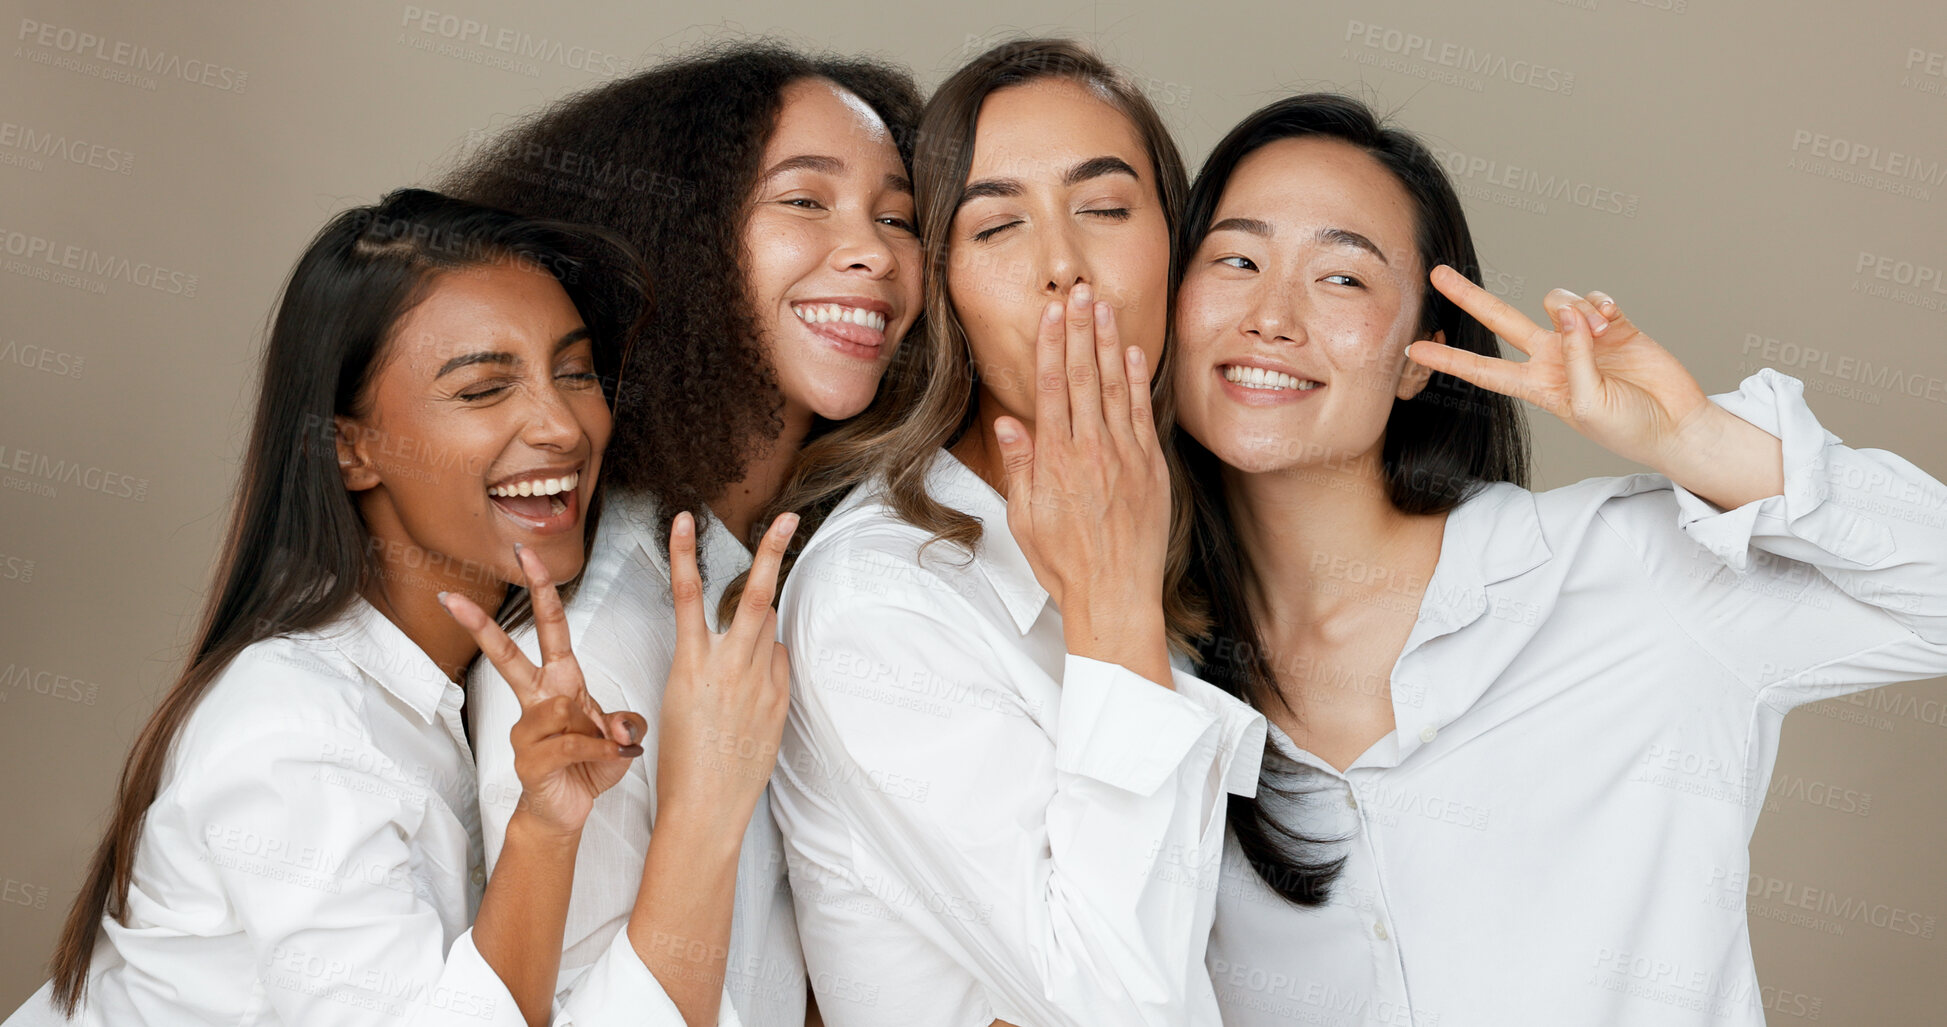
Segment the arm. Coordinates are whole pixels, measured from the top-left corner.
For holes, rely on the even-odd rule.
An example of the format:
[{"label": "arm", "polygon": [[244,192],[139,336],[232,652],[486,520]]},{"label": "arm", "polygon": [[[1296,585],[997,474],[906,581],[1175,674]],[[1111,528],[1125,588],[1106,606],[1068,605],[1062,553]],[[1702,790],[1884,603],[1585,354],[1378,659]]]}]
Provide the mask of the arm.
[{"label": "arm", "polygon": [[1712,397],[1713,406],[1781,444],[1783,481],[1775,493],[1726,509],[1677,482],[1674,520],[1666,504],[1639,514],[1605,514],[1605,520],[1637,548],[1644,573],[1690,635],[1764,699],[1784,709],[1877,685],[1947,673],[1947,487],[1893,453],[1848,448],[1821,426],[1805,402],[1799,381],[1765,368],[1746,379],[1738,392]]},{"label": "arm", "polygon": [[1605,514],[1605,519],[1638,548],[1644,569],[1687,633],[1748,685],[1782,706],[1838,695],[1861,686],[1931,676],[1947,667],[1947,488],[1890,452],[1848,449],[1820,426],[1803,401],[1802,384],[1769,368],[1749,378],[1739,393],[1711,401],[1676,359],[1630,322],[1613,300],[1596,292],[1584,298],[1556,289],[1546,300],[1562,330],[1547,331],[1445,267],[1432,280],[1447,296],[1530,357],[1520,364],[1418,341],[1408,350],[1415,360],[1495,391],[1522,397],[1556,414],[1588,438],[1661,472],[1676,485],[1678,527],[1697,545],[1669,546],[1668,520]]},{"label": "arm", "polygon": [[[1112,1023],[1214,1024],[1215,1006],[1203,958],[1216,891],[1201,879],[1221,851],[1225,792],[1252,790],[1263,740],[1262,720],[1248,708],[1188,674],[1175,673],[1169,690],[1124,667],[1069,654],[1057,690],[1024,650],[991,648],[977,635],[983,615],[938,581],[855,595],[801,564],[800,590],[787,602],[787,640],[794,652],[792,716],[779,778],[787,789],[823,796],[842,823],[817,825],[823,834],[852,834],[851,863],[834,871],[869,884],[889,909],[978,980],[981,990],[941,1023],[985,1024],[994,1018],[1040,1025]],[[848,909],[827,910],[800,897],[799,912],[807,955],[814,976],[842,953],[827,922],[843,925]],[[827,1000],[822,1013],[833,1025],[888,1022],[868,1008]],[[1039,709],[1024,699],[1025,686],[1059,697],[1059,710]],[[812,810],[825,804],[810,802],[777,807],[788,838],[795,826],[786,809]],[[904,987],[896,970],[882,970],[887,989]],[[908,1008],[894,995],[876,1006]]]},{"label": "arm", "polygon": [[418,861],[409,840],[423,818],[424,806],[397,801],[400,783],[377,768],[396,766],[395,758],[378,750],[368,738],[303,724],[270,724],[216,759],[198,779],[185,779],[181,798],[192,821],[202,824],[209,861],[257,954],[266,999],[282,1022],[325,1025],[371,1023],[377,1010],[394,1023],[519,1025],[527,1022],[507,986],[477,949],[470,930],[448,944],[440,911],[413,890],[411,875]]}]

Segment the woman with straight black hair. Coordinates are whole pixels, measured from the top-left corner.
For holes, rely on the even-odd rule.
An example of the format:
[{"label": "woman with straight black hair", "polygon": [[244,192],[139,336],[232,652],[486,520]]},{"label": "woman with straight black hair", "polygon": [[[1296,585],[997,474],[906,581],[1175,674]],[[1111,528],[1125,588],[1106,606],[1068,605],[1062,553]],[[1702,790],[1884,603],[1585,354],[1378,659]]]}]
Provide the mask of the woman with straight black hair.
[{"label": "woman with straight black hair", "polygon": [[[1198,520],[1185,608],[1202,607],[1200,672],[1263,711],[1272,725],[1257,796],[1234,795],[1207,962],[1227,1024],[1763,1023],[1742,903],[1750,836],[1765,797],[1784,714],[1799,704],[1947,671],[1947,487],[1891,452],[1850,449],[1818,424],[1796,380],[1764,368],[1733,393],[1711,397],[1606,295],[1552,291],[1543,301],[1558,327],[1546,331],[1479,287],[1479,265],[1458,199],[1428,149],[1351,98],[1317,93],[1278,101],[1249,116],[1215,147],[1192,190],[1181,234],[1174,397]],[[1603,447],[1655,470],[1530,493],[1518,397],[1554,414]],[[1524,363],[1501,359],[1491,331],[1527,355]]]},{"label": "woman with straight black hair", "polygon": [[[499,868],[484,890],[462,677],[492,629],[483,610],[497,609],[510,623],[530,612],[555,651],[567,646],[556,582],[579,574],[610,417],[595,366],[625,335],[620,311],[586,287],[638,288],[623,247],[598,233],[525,218],[421,190],[403,190],[335,217],[313,240],[291,274],[272,326],[229,533],[190,661],[142,731],[126,764],[112,819],[63,930],[49,984],[8,1023],[546,1024],[580,828],[596,795],[615,783],[642,749],[643,717],[604,711],[589,700],[571,660],[551,659],[538,671],[497,654],[524,709],[511,734],[529,800],[516,815]],[[550,496],[509,496],[558,466],[567,485]]]}]

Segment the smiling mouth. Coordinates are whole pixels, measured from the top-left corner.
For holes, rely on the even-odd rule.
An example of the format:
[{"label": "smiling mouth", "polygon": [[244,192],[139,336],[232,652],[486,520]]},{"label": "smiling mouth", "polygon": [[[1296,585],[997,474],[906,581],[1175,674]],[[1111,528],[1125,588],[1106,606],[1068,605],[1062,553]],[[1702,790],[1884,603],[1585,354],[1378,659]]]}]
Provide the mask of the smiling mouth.
[{"label": "smiling mouth", "polygon": [[886,340],[887,315],[879,311],[830,302],[792,304],[793,313],[816,334],[831,342],[842,352],[855,356],[876,357]]},{"label": "smiling mouth", "polygon": [[550,533],[566,529],[578,521],[581,505],[578,498],[580,471],[576,470],[561,475],[525,478],[517,481],[504,482],[488,487],[486,491],[493,503],[504,513],[521,525],[537,532]]},{"label": "smiling mouth", "polygon": [[1241,365],[1223,365],[1219,370],[1225,381],[1250,389],[1266,391],[1309,391],[1324,387],[1323,383],[1263,368]]}]

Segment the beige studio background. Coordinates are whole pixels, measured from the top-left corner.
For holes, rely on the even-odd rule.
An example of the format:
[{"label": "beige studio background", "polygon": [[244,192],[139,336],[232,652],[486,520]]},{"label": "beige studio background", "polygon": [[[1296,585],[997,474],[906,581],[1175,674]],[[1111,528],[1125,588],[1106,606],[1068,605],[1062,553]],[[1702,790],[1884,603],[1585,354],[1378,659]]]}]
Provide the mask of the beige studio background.
[{"label": "beige studio background", "polygon": [[[158,4],[5,0],[0,78],[0,807],[0,1014],[32,991],[96,837],[127,745],[178,665],[205,586],[249,411],[248,385],[273,295],[304,242],[335,211],[404,184],[431,184],[466,143],[545,102],[701,41],[767,32],[800,44],[894,56],[931,88],[964,58],[1017,30],[1086,38],[1145,82],[1194,165],[1232,122],[1275,95],[1320,86],[1356,90],[1437,146],[1467,202],[1492,288],[1533,314],[1550,286],[1611,291],[1715,393],[1763,363],[1803,378],[1822,422],[1852,445],[1888,448],[1947,478],[1947,5],[1931,0],[1842,5],[1688,0],[1495,0],[1491,3],[1149,3],[989,0],[969,4],[750,2],[724,8],[641,0],[545,9],[501,0]],[[1745,882],[1703,866],[1683,886],[1704,902],[1747,902],[1764,995],[1773,1023],[1910,1024],[1943,1022],[1939,985],[1947,957],[1947,693],[1938,681],[1891,687],[1792,715]],[[1548,419],[1536,420],[1540,486],[1629,469]]]}]

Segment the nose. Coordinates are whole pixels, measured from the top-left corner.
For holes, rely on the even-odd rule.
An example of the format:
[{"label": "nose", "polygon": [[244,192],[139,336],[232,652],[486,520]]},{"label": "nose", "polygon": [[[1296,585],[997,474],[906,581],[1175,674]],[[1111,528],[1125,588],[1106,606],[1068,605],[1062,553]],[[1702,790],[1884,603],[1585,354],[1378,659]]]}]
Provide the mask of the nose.
[{"label": "nose", "polygon": [[1074,286],[1090,280],[1087,260],[1067,226],[1060,226],[1041,234],[1040,258],[1042,287],[1044,299],[1064,299]]},{"label": "nose", "polygon": [[1280,283],[1267,281],[1259,287],[1240,327],[1244,334],[1258,340],[1273,342],[1297,343],[1304,334],[1294,291]]},{"label": "nose", "polygon": [[866,213],[847,219],[842,238],[829,254],[829,265],[832,270],[840,272],[861,272],[871,279],[893,279],[898,273],[898,261],[883,232],[895,229],[880,224]]},{"label": "nose", "polygon": [[535,448],[566,452],[574,450],[580,443],[585,433],[568,400],[567,396],[557,383],[549,380],[544,387],[532,392],[534,398],[527,412],[527,420],[520,435],[523,442]]}]

